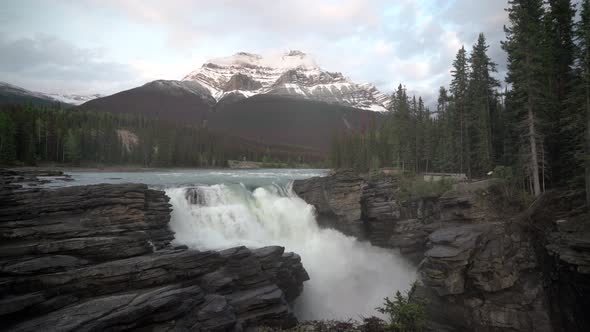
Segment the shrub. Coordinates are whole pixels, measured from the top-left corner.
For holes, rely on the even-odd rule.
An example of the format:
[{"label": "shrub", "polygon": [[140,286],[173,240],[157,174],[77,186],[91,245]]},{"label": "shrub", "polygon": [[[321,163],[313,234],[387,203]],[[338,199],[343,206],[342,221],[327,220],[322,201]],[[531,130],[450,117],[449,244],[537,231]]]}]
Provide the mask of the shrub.
[{"label": "shrub", "polygon": [[421,177],[408,177],[402,176],[399,183],[400,187],[400,196],[405,199],[418,198],[432,196],[439,196],[452,188],[454,181],[449,179],[443,179],[439,181],[426,181]]},{"label": "shrub", "polygon": [[532,202],[532,198],[524,188],[522,188],[522,184],[518,177],[514,173],[512,167],[500,166],[496,166],[493,172],[493,177],[497,180],[491,188],[496,194],[504,208],[514,207],[520,210],[524,209]]},{"label": "shrub", "polygon": [[386,327],[386,331],[397,332],[418,332],[423,330],[426,322],[426,313],[425,311],[426,301],[415,296],[415,292],[417,285],[415,282],[406,293],[406,295],[402,295],[399,291],[397,291],[393,300],[385,297],[383,307],[376,308],[379,312],[388,316],[389,321]]}]

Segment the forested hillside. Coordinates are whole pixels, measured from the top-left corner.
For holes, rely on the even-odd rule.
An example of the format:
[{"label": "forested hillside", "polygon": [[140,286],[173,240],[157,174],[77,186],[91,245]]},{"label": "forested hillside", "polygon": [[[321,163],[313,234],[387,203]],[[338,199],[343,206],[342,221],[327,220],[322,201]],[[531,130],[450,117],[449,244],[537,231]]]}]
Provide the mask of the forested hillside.
[{"label": "forested hillside", "polygon": [[570,0],[549,0],[546,4],[541,0],[513,0],[508,3],[509,25],[505,27],[506,39],[502,44],[508,58],[508,71],[505,88],[501,88],[495,65],[487,54],[488,46],[484,35],[480,34],[478,41],[469,52],[462,46],[453,62],[449,88],[440,87],[436,109],[426,108],[420,97],[409,96],[402,84],[393,95],[393,101],[387,120],[363,132],[349,133],[339,132],[334,139],[330,161],[334,167],[354,167],[361,170],[393,165],[407,171],[462,172],[471,177],[480,177],[495,169],[535,196],[550,187],[567,185],[590,190],[590,0],[583,0],[577,9]]},{"label": "forested hillside", "polygon": [[285,163],[317,162],[322,160],[322,155],[315,151],[297,147],[268,144],[214,133],[204,128],[188,125],[175,124],[135,114],[113,114],[101,112],[91,112],[32,106],[3,106],[0,112],[0,164],[20,164],[33,165],[45,162],[92,166],[101,165],[134,165],[148,167],[190,166],[195,167],[225,167],[227,160],[233,159]]}]

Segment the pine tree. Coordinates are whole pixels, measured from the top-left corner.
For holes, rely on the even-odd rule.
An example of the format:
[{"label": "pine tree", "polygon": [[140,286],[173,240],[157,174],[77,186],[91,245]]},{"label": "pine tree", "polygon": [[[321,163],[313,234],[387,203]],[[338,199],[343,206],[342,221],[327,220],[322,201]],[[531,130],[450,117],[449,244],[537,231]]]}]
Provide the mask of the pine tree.
[{"label": "pine tree", "polygon": [[409,124],[409,129],[404,136],[404,138],[407,143],[407,154],[405,159],[409,167],[415,172],[417,172],[418,156],[417,128],[418,110],[418,105],[417,100],[414,94],[410,105]]},{"label": "pine tree", "polygon": [[423,128],[423,147],[424,169],[425,172],[430,172],[431,170],[434,157],[436,133],[435,131],[433,119],[431,117],[431,113],[429,108],[425,107],[424,113]]},{"label": "pine tree", "polygon": [[480,33],[477,43],[473,47],[469,60],[471,68],[469,79],[469,90],[468,95],[470,124],[469,131],[471,135],[468,139],[470,140],[471,156],[473,169],[476,174],[480,175],[490,170],[494,159],[493,152],[492,117],[492,113],[496,106],[495,95],[495,89],[499,86],[499,82],[490,74],[497,72],[495,63],[491,60],[487,54],[488,46],[484,34]]},{"label": "pine tree", "polygon": [[79,139],[72,129],[69,129],[66,137],[64,143],[64,157],[66,161],[76,164],[78,164],[81,158],[81,152]]},{"label": "pine tree", "polygon": [[400,84],[393,96],[393,116],[391,129],[393,138],[392,141],[392,148],[395,162],[400,169],[405,170],[408,166],[408,161],[410,160],[411,148],[411,140],[409,139],[411,130],[411,115],[410,104],[404,87]]},{"label": "pine tree", "polygon": [[342,165],[341,146],[341,142],[339,138],[337,133],[335,133],[332,139],[332,143],[330,153],[330,162],[333,168],[340,168]]},{"label": "pine tree", "polygon": [[450,98],[447,91],[444,87],[440,87],[439,92],[439,96],[437,100],[436,123],[437,132],[439,144],[438,143],[439,148],[435,150],[435,164],[437,169],[441,171],[454,171],[455,167],[454,158],[457,154],[455,145],[456,141],[453,135],[453,120],[452,115],[449,109]]},{"label": "pine tree", "polygon": [[453,63],[451,90],[454,102],[454,111],[456,112],[454,128],[457,133],[458,143],[458,149],[459,171],[462,173],[467,171],[469,177],[471,176],[470,161],[470,150],[468,137],[469,137],[468,129],[469,127],[467,111],[467,96],[469,72],[466,49],[463,46],[458,52],[456,58]]},{"label": "pine tree", "polygon": [[13,163],[16,159],[15,127],[14,122],[8,114],[4,112],[0,112],[0,163],[5,164],[9,164]]},{"label": "pine tree", "polygon": [[416,128],[414,132],[416,149],[415,147],[416,155],[415,157],[416,161],[416,170],[420,171],[424,170],[425,148],[425,135],[426,137],[425,129],[426,131],[425,107],[424,103],[421,97],[418,97],[418,103],[417,110],[415,118]]},{"label": "pine tree", "polygon": [[546,134],[545,140],[549,159],[551,166],[553,182],[561,182],[565,179],[571,177],[572,172],[575,168],[575,159],[569,148],[572,145],[568,138],[568,115],[571,111],[571,105],[568,100],[573,83],[573,74],[572,69],[574,58],[575,45],[573,41],[574,37],[574,22],[575,10],[570,0],[548,0],[548,7],[544,19],[545,30],[544,34],[545,62],[543,67],[546,74],[544,111],[542,114],[546,128],[542,128]]},{"label": "pine tree", "polygon": [[575,37],[577,42],[576,57],[576,74],[578,81],[575,87],[572,91],[572,98],[573,102],[576,106],[569,118],[569,123],[572,141],[570,144],[576,147],[577,154],[584,168],[584,179],[586,194],[586,204],[590,209],[590,0],[583,0],[581,4],[580,21],[576,24]]},{"label": "pine tree", "polygon": [[505,27],[507,39],[502,45],[508,54],[508,71],[507,82],[512,84],[511,99],[516,114],[515,118],[522,120],[518,129],[522,143],[523,149],[520,155],[533,195],[538,196],[542,193],[541,180],[541,172],[544,165],[541,166],[543,145],[542,136],[540,130],[540,125],[543,102],[543,65],[542,30],[543,4],[541,0],[510,0],[508,10],[510,27]]}]

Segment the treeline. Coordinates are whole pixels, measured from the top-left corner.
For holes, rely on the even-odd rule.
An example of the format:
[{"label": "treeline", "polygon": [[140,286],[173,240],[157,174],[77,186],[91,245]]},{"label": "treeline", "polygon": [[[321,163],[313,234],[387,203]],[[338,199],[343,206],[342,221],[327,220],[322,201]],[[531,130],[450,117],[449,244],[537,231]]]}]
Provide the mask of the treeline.
[{"label": "treeline", "polygon": [[436,111],[426,107],[421,97],[409,96],[405,88],[400,84],[391,97],[390,111],[380,125],[373,125],[362,133],[340,133],[334,141],[331,157],[332,164],[336,167],[352,167],[363,170],[385,166],[396,166],[405,171],[424,172],[432,171],[465,173],[475,176],[488,172],[493,165],[502,162],[503,149],[502,144],[503,134],[501,130],[503,105],[501,95],[496,91],[500,83],[491,75],[496,72],[496,66],[487,55],[488,48],[484,35],[480,34],[478,41],[469,54],[464,48],[460,49],[453,64],[453,75],[450,90],[440,87]]},{"label": "treeline", "polygon": [[31,106],[5,106],[0,107],[0,164],[9,165],[19,164],[34,165],[41,163],[58,163],[93,166],[100,165],[133,165],[145,167],[225,167],[230,159],[272,162],[291,163],[313,162],[318,160],[318,156],[298,148],[279,146],[271,146],[211,132],[205,128],[177,124],[161,121],[136,114],[114,114],[47,107]]},{"label": "treeline", "polygon": [[[407,171],[465,172],[470,178],[480,177],[499,167],[506,173],[507,168],[518,184],[536,196],[551,186],[569,185],[575,187],[585,187],[590,192],[590,0],[583,0],[578,8],[569,0],[510,0],[508,4],[509,26],[505,27],[506,39],[501,45],[508,58],[507,86],[502,89],[496,76],[496,65],[487,54],[488,46],[482,33],[469,52],[463,46],[458,52],[453,64],[452,76],[449,88],[441,87],[435,111],[425,107],[420,97],[409,96],[402,85],[393,93],[390,111],[383,122],[360,133],[340,133],[335,137],[330,160],[333,167],[354,167],[361,170],[387,166],[395,166]],[[576,22],[576,10],[580,13]]]}]

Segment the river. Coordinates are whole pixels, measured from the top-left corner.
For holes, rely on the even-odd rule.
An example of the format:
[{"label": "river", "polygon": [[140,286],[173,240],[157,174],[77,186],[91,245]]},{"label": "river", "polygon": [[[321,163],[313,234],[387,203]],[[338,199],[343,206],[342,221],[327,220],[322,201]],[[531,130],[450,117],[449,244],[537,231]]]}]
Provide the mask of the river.
[{"label": "river", "polygon": [[195,249],[221,249],[242,245],[253,247],[280,245],[300,255],[311,279],[304,284],[304,292],[296,301],[294,309],[300,320],[329,319],[354,319],[377,314],[374,308],[382,304],[384,296],[392,296],[396,290],[406,290],[416,277],[415,269],[395,252],[370,245],[331,229],[323,229],[317,225],[314,208],[295,195],[291,189],[292,180],[326,175],[326,170],[279,169],[275,170],[259,170],[180,170],[141,172],[67,172],[74,178],[74,182],[54,182],[52,186],[129,182],[144,183],[155,189],[165,190],[173,207],[170,226],[175,233],[176,243],[183,244]]}]

